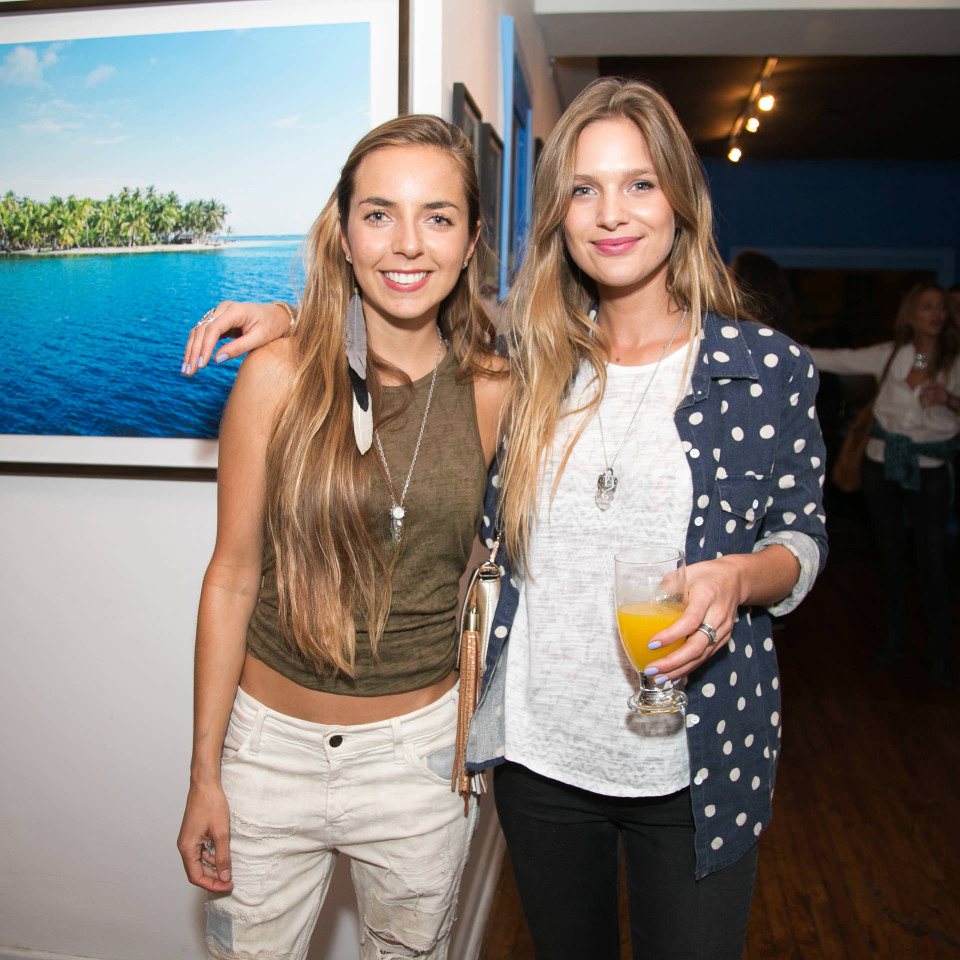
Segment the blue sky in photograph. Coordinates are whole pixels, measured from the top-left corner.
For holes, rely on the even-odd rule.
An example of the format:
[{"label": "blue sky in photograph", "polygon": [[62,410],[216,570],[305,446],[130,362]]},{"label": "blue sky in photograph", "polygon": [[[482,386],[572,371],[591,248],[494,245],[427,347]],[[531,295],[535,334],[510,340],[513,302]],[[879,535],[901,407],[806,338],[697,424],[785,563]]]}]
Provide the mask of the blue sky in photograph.
[{"label": "blue sky in photograph", "polygon": [[7,45],[0,45],[0,195],[8,191],[42,201],[71,194],[101,199],[125,186],[176,192],[181,200],[216,199],[228,206],[227,224],[235,235],[304,233],[325,202],[351,146],[370,126],[370,80],[369,25],[359,23],[196,32]]}]

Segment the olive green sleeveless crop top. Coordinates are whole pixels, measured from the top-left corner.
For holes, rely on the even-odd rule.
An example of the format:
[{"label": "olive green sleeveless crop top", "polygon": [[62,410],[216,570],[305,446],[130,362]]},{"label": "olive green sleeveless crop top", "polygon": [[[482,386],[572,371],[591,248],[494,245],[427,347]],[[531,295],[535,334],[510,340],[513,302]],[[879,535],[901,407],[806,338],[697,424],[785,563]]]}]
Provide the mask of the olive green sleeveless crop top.
[{"label": "olive green sleeveless crop top", "polygon": [[[248,626],[247,649],[254,656],[289,679],[313,690],[359,696],[377,696],[415,690],[440,681],[455,666],[459,584],[480,526],[487,471],[477,425],[473,384],[455,382],[456,360],[449,350],[439,364],[433,399],[404,506],[404,547],[392,573],[393,601],[375,660],[363,620],[356,621],[355,678],[332,671],[320,673],[280,631],[274,556],[269,540],[265,538],[263,574],[258,602]],[[395,489],[401,491],[416,443],[433,372],[414,382],[414,397],[404,414],[380,430],[380,437]],[[386,548],[390,550],[389,489],[379,470],[372,470],[372,493]],[[404,402],[403,387],[386,387],[383,401],[387,412]],[[376,445],[365,456],[377,457]]]}]

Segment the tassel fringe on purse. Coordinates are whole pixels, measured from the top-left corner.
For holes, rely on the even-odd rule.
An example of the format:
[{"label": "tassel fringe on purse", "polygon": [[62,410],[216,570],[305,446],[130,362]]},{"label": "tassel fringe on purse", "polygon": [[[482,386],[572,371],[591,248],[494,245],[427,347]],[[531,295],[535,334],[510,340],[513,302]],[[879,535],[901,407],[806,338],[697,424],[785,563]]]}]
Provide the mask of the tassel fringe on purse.
[{"label": "tassel fringe on purse", "polygon": [[460,679],[458,720],[454,762],[451,779],[451,789],[463,795],[466,813],[471,793],[482,793],[487,791],[483,772],[470,773],[466,769],[466,746],[470,722],[480,699],[485,660],[493,618],[499,598],[501,570],[495,559],[500,543],[499,538],[493,545],[489,558],[477,567],[471,578],[461,613],[459,651],[458,655]]}]

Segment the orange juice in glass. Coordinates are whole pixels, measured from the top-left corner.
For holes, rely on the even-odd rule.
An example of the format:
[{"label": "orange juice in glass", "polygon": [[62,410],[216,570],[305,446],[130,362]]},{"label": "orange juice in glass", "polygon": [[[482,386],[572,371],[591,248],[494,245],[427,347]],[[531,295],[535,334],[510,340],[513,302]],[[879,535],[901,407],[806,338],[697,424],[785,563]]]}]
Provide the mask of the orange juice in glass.
[{"label": "orange juice in glass", "polygon": [[686,705],[686,697],[680,690],[660,688],[643,672],[650,663],[672,652],[685,642],[685,638],[651,651],[648,645],[652,637],[675,622],[683,613],[686,603],[686,585],[684,555],[682,551],[667,545],[650,543],[640,545],[615,556],[615,592],[619,633],[624,650],[640,679],[640,690],[627,701],[630,708],[641,714],[661,714],[677,712]]}]

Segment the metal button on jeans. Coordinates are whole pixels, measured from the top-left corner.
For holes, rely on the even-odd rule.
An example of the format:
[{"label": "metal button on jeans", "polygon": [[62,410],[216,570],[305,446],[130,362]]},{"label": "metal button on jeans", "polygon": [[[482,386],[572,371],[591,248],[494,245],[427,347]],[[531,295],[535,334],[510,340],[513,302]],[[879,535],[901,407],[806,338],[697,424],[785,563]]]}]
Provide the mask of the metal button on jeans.
[{"label": "metal button on jeans", "polygon": [[329,740],[329,745],[334,748],[338,747],[342,744],[343,740],[342,735],[333,735]]}]

